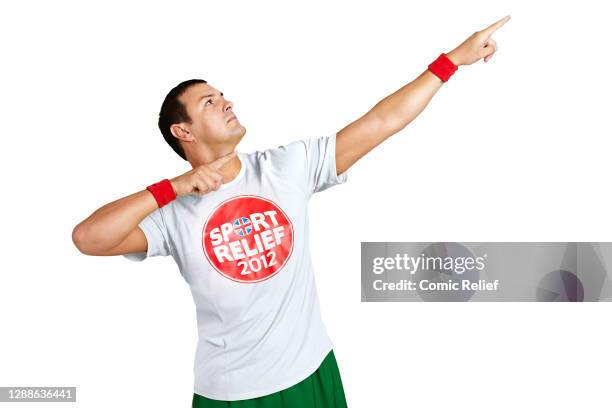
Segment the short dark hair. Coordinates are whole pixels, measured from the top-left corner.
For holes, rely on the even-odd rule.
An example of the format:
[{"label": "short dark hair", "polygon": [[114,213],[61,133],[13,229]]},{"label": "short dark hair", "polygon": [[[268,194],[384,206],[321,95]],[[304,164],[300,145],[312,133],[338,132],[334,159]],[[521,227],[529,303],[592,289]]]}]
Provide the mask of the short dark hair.
[{"label": "short dark hair", "polygon": [[166,96],[162,104],[159,115],[158,126],[165,140],[179,156],[185,160],[187,159],[179,140],[171,134],[170,127],[174,124],[184,122],[191,123],[191,119],[184,104],[179,101],[179,97],[192,85],[200,83],[207,83],[207,81],[200,79],[191,79],[182,82],[173,88]]}]

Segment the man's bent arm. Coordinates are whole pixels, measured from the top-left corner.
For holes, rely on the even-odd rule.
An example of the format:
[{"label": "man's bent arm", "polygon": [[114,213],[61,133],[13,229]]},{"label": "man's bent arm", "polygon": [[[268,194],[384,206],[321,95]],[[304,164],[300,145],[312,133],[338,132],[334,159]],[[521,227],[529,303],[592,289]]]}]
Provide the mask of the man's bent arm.
[{"label": "man's bent arm", "polygon": [[[159,208],[156,199],[147,188],[138,192],[107,204],[97,210],[74,228],[72,235],[73,242],[82,253],[90,255],[117,255],[121,254],[146,251],[148,244],[144,232],[137,227],[143,219]],[[218,189],[222,182],[222,176],[219,172],[222,167],[235,158],[237,152],[233,151],[206,164],[202,164],[185,173],[170,180],[171,185],[177,197],[189,194],[195,194],[202,195]]]},{"label": "man's bent arm", "polygon": [[73,242],[82,253],[90,255],[113,255],[121,253],[138,252],[144,252],[147,248],[147,243],[144,234],[140,233],[136,238],[131,239],[125,251],[112,251],[123,243],[130,234],[137,230],[139,223],[147,216],[158,208],[158,204],[152,194],[147,190],[143,190],[107,204],[97,210],[74,228],[72,235]]}]

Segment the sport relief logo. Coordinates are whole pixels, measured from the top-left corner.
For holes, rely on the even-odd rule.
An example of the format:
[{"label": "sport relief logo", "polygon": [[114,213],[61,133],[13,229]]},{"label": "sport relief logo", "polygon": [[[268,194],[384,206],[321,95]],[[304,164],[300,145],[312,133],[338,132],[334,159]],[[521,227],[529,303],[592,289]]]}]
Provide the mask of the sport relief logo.
[{"label": "sport relief logo", "polygon": [[203,250],[208,261],[220,274],[234,281],[246,283],[258,282],[270,278],[281,270],[291,255],[293,248],[293,228],[292,223],[280,207],[270,200],[257,196],[247,195],[230,198],[219,204],[213,211],[204,225],[202,237]]}]

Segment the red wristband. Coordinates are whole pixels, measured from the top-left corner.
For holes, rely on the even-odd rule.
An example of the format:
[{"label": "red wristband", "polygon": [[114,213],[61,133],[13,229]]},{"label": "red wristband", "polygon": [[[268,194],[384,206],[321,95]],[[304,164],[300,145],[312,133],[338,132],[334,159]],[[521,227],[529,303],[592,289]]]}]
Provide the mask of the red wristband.
[{"label": "red wristband", "polygon": [[151,192],[155,199],[157,203],[159,208],[160,208],[172,201],[176,198],[176,194],[171,183],[168,179],[164,179],[159,182],[153,184],[147,187],[147,190]]},{"label": "red wristband", "polygon": [[442,53],[439,57],[428,66],[428,68],[431,72],[437,76],[444,82],[448,81],[449,78],[456,72],[458,68],[446,55],[447,54]]}]

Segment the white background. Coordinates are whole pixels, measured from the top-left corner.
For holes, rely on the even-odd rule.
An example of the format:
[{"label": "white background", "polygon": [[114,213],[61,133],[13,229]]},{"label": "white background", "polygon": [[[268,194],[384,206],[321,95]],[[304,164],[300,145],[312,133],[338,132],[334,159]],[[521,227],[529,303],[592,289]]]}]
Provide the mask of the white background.
[{"label": "white background", "polygon": [[112,2],[5,2],[0,8],[2,55],[1,93],[2,255],[0,282],[0,386],[77,386],[78,407],[187,407],[191,404],[196,333],[195,308],[188,288],[171,257],[149,259],[139,264],[120,257],[92,257],[80,254],[70,241],[73,227],[100,206],[191,168],[168,147],[156,127],[157,112],[168,89],[187,78],[203,78],[226,95],[247,132],[237,150],[247,152],[335,132],[362,115],[381,99],[415,78],[442,52],[448,52],[470,35],[508,14],[513,18],[494,35],[500,48],[491,61],[460,68],[417,119],[350,168],[347,183],[315,195],[311,201],[312,252],[323,318],[332,339],[350,407],[425,407],[610,406],[610,304],[480,303],[360,303],[360,241],[611,241],[610,148],[610,28],[604,1],[565,2],[467,1],[396,2],[379,0],[365,2],[174,2],[167,4]]}]

